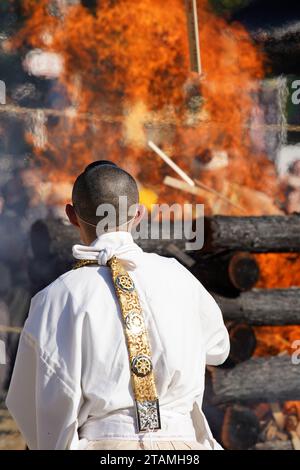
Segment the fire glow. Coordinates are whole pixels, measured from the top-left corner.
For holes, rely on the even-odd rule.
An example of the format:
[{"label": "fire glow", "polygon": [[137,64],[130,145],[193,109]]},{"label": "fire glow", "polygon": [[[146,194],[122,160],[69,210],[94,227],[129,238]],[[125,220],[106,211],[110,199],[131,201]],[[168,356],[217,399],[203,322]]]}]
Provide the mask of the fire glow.
[{"label": "fire glow", "polygon": [[[41,155],[43,166],[51,169],[51,177],[57,180],[69,180],[91,160],[107,155],[115,161],[123,164],[146,186],[151,186],[162,199],[172,202],[179,193],[163,186],[162,181],[169,170],[162,162],[153,161],[147,148],[147,136],[158,135],[157,145],[163,148],[183,170],[235,199],[245,187],[260,191],[271,197],[267,213],[279,212],[273,201],[279,193],[275,170],[263,153],[252,152],[249,133],[252,115],[257,106],[255,99],[259,81],[263,76],[263,56],[254,46],[246,31],[238,24],[229,24],[211,12],[206,0],[197,1],[201,21],[200,38],[203,79],[189,72],[188,37],[184,1],[170,0],[168,9],[162,1],[139,0],[135,2],[125,0],[117,2],[102,1],[95,15],[80,5],[73,5],[57,16],[49,15],[48,1],[35,2],[28,0],[24,3],[29,19],[18,39],[20,45],[23,41],[43,50],[61,54],[65,68],[60,78],[75,109],[74,118],[61,117],[59,125],[48,129],[48,143]],[[223,170],[202,172],[193,169],[193,160],[197,155],[200,161],[205,161],[207,154],[221,151],[229,153],[229,163]],[[128,119],[134,127],[134,133],[139,135],[139,141],[132,142],[129,131],[124,132]],[[198,108],[192,117],[187,105],[194,96],[199,98]],[[215,200],[208,196],[206,203],[208,210],[215,212]],[[255,197],[255,193],[243,196],[246,200]],[[232,209],[221,207],[222,212]],[[132,118],[137,112],[138,120]],[[256,178],[258,171],[262,178]],[[252,206],[247,212],[253,213]]]},{"label": "fire glow", "polygon": [[[207,214],[258,215],[283,213],[278,203],[283,197],[274,165],[265,155],[263,145],[254,145],[254,141],[263,141],[263,131],[255,129],[255,120],[260,111],[257,99],[259,84],[265,73],[264,56],[253,44],[248,34],[240,24],[228,22],[212,13],[207,0],[198,0],[199,32],[201,47],[202,78],[190,72],[188,36],[184,0],[170,0],[166,3],[158,0],[124,0],[118,1],[102,0],[93,13],[79,4],[59,8],[56,12],[50,11],[48,0],[25,0],[23,4],[28,21],[14,42],[20,47],[28,45],[48,53],[59,54],[64,65],[60,72],[59,82],[64,88],[71,104],[60,115],[57,124],[44,123],[48,137],[38,147],[34,135],[28,133],[28,140],[33,143],[36,160],[46,180],[51,180],[55,185],[73,182],[75,175],[94,159],[108,158],[123,166],[137,178],[142,187],[161,202],[200,202],[205,204]],[[259,287],[286,287],[300,284],[299,256],[275,255],[257,255],[262,273]],[[146,144],[151,139],[170,156],[174,162],[194,180],[198,180],[230,200],[231,204],[209,192],[201,198],[162,184],[165,176],[175,176],[163,161],[154,157]],[[280,335],[275,327],[256,328],[259,342],[257,354],[275,354],[288,349],[293,339],[300,336],[300,327],[280,327]]]}]

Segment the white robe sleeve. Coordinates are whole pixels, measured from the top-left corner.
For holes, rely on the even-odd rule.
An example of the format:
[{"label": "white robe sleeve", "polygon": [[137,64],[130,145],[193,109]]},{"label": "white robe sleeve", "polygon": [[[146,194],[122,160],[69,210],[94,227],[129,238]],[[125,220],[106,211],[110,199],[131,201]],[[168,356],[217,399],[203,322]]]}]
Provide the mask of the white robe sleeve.
[{"label": "white robe sleeve", "polygon": [[201,333],[201,342],[205,350],[207,365],[219,365],[223,363],[228,356],[230,348],[229,334],[224,324],[223,317],[220,309],[213,297],[211,295],[192,273],[185,268],[178,262],[174,260],[177,269],[180,270],[183,277],[181,283],[189,294],[191,304],[193,304],[194,310],[198,320],[200,317]]},{"label": "white robe sleeve", "polygon": [[223,320],[223,317],[220,309],[216,302],[206,289],[199,283],[198,287],[199,297],[199,305],[201,318],[203,337],[204,335],[204,344],[206,352],[206,364],[215,366],[223,363],[228,356],[230,349],[229,335]]},{"label": "white robe sleeve", "polygon": [[[61,339],[54,329],[58,322],[69,323],[73,337],[81,337],[81,333],[74,335],[74,330],[82,328],[74,324],[72,329],[71,324],[75,323],[67,291],[66,292],[55,289],[56,297],[44,291],[34,298],[30,310],[29,316],[20,339],[17,356],[6,402],[8,408],[15,420],[29,448],[33,450],[60,449],[69,449],[77,447],[78,439],[77,431],[78,423],[77,419],[81,401],[81,391],[77,389],[75,383],[80,383],[80,358],[76,356],[76,344],[69,342],[68,333]],[[69,348],[73,349],[74,359],[70,361],[72,353]],[[48,344],[50,351],[44,346]]]},{"label": "white robe sleeve", "polygon": [[[187,270],[177,263],[177,267],[184,275],[185,279],[181,283],[189,294],[190,305],[194,312],[196,320],[195,321],[203,355],[203,360],[208,365],[219,365],[223,363],[228,356],[230,348],[229,335],[224,323],[221,311],[215,300],[198,280]],[[196,435],[196,440],[208,450],[221,450],[222,448],[214,438],[202,409],[203,395],[203,388],[199,393],[195,400],[191,415],[193,422]]]}]

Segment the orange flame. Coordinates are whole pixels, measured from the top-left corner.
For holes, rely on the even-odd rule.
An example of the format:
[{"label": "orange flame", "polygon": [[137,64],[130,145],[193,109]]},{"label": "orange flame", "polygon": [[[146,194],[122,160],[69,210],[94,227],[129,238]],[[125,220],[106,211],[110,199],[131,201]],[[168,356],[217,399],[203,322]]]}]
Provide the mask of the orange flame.
[{"label": "orange flame", "polygon": [[[60,118],[57,125],[48,126],[48,141],[46,149],[36,150],[48,178],[70,181],[88,162],[101,158],[108,158],[120,163],[137,177],[143,185],[154,188],[161,200],[169,202],[191,200],[190,196],[181,194],[162,185],[163,177],[170,173],[170,169],[146,148],[146,142],[149,134],[171,154],[172,158],[186,171],[237,202],[241,199],[247,213],[279,213],[273,199],[280,193],[274,166],[262,153],[257,154],[251,147],[249,126],[257,105],[255,95],[258,89],[258,82],[264,75],[263,56],[253,44],[246,30],[240,24],[229,24],[212,12],[206,0],[198,0],[202,59],[204,76],[200,81],[189,73],[189,63],[185,9],[183,0],[170,0],[166,3],[158,0],[117,1],[105,0],[100,2],[94,15],[81,5],[74,5],[62,10],[60,16],[51,14],[48,0],[37,2],[26,0],[24,4],[28,19],[17,40],[18,44],[25,44],[60,53],[64,62],[64,72],[60,78],[75,108],[73,119],[68,116]],[[224,169],[206,172],[194,168],[194,157],[219,150],[228,152],[228,166]],[[137,134],[141,129],[144,136],[140,145],[127,139],[123,132],[127,114],[134,113],[139,103],[143,103],[144,112],[130,134]],[[197,123],[190,127],[187,103],[192,89],[201,97],[201,105],[197,115]],[[232,207],[225,205],[208,195],[204,201],[208,213],[231,213]],[[261,203],[259,194],[253,189],[273,197],[265,204]],[[249,189],[246,195],[243,186]]]}]

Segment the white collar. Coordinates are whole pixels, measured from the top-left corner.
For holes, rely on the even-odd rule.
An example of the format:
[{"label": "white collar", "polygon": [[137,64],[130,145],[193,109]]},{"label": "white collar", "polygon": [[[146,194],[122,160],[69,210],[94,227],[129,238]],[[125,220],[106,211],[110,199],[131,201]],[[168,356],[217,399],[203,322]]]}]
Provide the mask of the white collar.
[{"label": "white collar", "polygon": [[99,265],[105,266],[108,260],[115,256],[123,262],[124,266],[128,269],[135,269],[137,262],[137,256],[142,253],[142,249],[136,245],[130,232],[122,231],[118,231],[114,232],[108,232],[103,234],[92,242],[91,246],[81,245],[73,245],[73,255],[76,259],[97,261]]}]

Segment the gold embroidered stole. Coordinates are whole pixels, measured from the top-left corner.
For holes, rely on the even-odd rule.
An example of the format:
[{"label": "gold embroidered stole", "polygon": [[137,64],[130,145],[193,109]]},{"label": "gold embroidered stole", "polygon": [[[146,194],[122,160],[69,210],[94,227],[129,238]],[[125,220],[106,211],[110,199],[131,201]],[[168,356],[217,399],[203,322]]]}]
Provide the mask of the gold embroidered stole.
[{"label": "gold embroidered stole", "polygon": [[[159,406],[159,402],[156,389],[151,354],[151,350],[142,310],[137,292],[133,281],[118,259],[114,256],[109,260],[107,264],[110,268],[115,289],[119,302],[123,320],[124,331],[127,345],[131,372],[131,379],[135,400],[138,432],[147,432],[161,429]],[[76,267],[80,267],[91,264],[98,264],[93,261],[84,260],[77,263]]]}]

